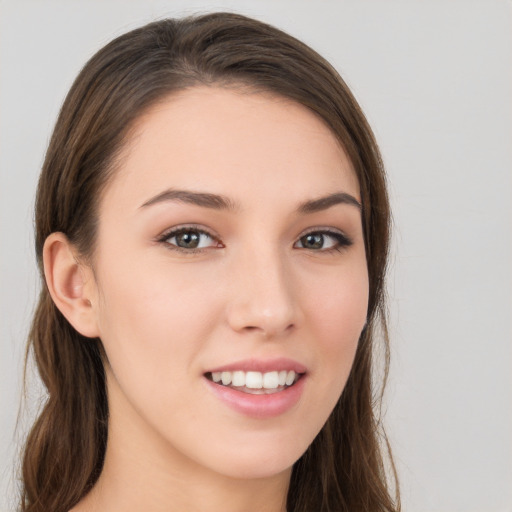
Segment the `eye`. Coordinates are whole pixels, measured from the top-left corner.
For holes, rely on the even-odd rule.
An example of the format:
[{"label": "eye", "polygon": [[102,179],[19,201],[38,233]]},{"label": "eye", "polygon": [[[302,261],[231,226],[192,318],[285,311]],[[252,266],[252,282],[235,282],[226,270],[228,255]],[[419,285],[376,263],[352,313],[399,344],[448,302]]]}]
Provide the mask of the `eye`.
[{"label": "eye", "polygon": [[220,242],[212,235],[204,230],[192,227],[181,227],[165,233],[160,239],[160,241],[167,244],[172,248],[178,250],[190,252],[199,251],[211,247],[221,247]]},{"label": "eye", "polygon": [[304,235],[295,243],[294,247],[316,251],[328,251],[337,250],[339,251],[348,246],[352,245],[352,241],[342,233],[328,230],[319,230],[310,232]]}]

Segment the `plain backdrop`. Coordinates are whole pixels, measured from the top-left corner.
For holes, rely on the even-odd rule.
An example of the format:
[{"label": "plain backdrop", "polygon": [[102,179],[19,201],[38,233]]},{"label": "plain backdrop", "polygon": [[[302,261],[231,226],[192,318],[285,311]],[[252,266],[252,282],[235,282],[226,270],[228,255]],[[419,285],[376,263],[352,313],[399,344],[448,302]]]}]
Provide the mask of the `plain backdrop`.
[{"label": "plain backdrop", "polygon": [[92,54],[113,37],[156,18],[216,10],[235,10],[274,24],[307,42],[332,62],[346,80],[363,107],[379,141],[389,173],[395,230],[389,285],[392,349],[392,367],[386,398],[386,422],[398,465],[405,512],[512,512],[512,233],[512,3],[505,0],[433,0],[243,1],[13,0],[0,3],[0,510],[12,510],[17,483],[13,473],[19,443],[38,397],[37,388],[31,387],[28,413],[21,416],[17,435],[15,429],[21,393],[22,360],[26,335],[38,288],[33,254],[32,207],[37,176],[60,104],[79,69]]}]

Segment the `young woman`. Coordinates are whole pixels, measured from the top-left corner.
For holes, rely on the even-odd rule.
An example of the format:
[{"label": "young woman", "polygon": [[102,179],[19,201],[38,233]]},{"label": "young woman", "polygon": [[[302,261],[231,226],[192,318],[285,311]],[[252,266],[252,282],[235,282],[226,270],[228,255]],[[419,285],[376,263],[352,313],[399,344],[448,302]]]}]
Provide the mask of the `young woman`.
[{"label": "young woman", "polygon": [[40,178],[36,208],[36,250],[44,282],[29,341],[49,397],[27,441],[24,457],[22,511],[129,511],[398,511],[398,498],[392,498],[386,474],[384,454],[372,368],[377,334],[387,343],[383,286],[388,245],[389,208],[381,159],[370,129],[352,94],[330,65],[306,45],[272,27],[239,15],[220,13],[178,20],[164,20],[139,28],[112,41],[87,63],[69,92],[57,122]]}]

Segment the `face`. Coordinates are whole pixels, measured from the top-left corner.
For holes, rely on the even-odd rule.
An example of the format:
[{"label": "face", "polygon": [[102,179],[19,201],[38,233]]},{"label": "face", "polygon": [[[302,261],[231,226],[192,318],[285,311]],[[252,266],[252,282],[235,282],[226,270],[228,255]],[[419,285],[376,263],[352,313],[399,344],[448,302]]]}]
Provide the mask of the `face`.
[{"label": "face", "polygon": [[344,388],[367,313],[368,283],[357,178],[346,155],[327,126],[303,106],[274,96],[214,88],[198,87],[179,93],[155,106],[137,121],[120,160],[120,167],[102,195],[91,294],[98,330],[106,351],[111,429],[126,432],[133,445],[179,464],[188,464],[231,477],[258,478],[286,472],[308,447],[323,426]]}]

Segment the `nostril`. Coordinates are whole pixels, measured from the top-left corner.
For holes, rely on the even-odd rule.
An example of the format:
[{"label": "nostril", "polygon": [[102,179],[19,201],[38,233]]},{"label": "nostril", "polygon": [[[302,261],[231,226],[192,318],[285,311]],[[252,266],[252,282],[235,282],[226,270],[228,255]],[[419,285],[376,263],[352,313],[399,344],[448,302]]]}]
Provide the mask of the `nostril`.
[{"label": "nostril", "polygon": [[263,337],[267,338],[271,338],[277,336],[287,335],[294,329],[295,325],[292,323],[283,329],[280,328],[280,326],[274,326],[266,324],[267,325],[257,326],[250,325],[242,328],[242,331],[254,333],[260,333]]}]

